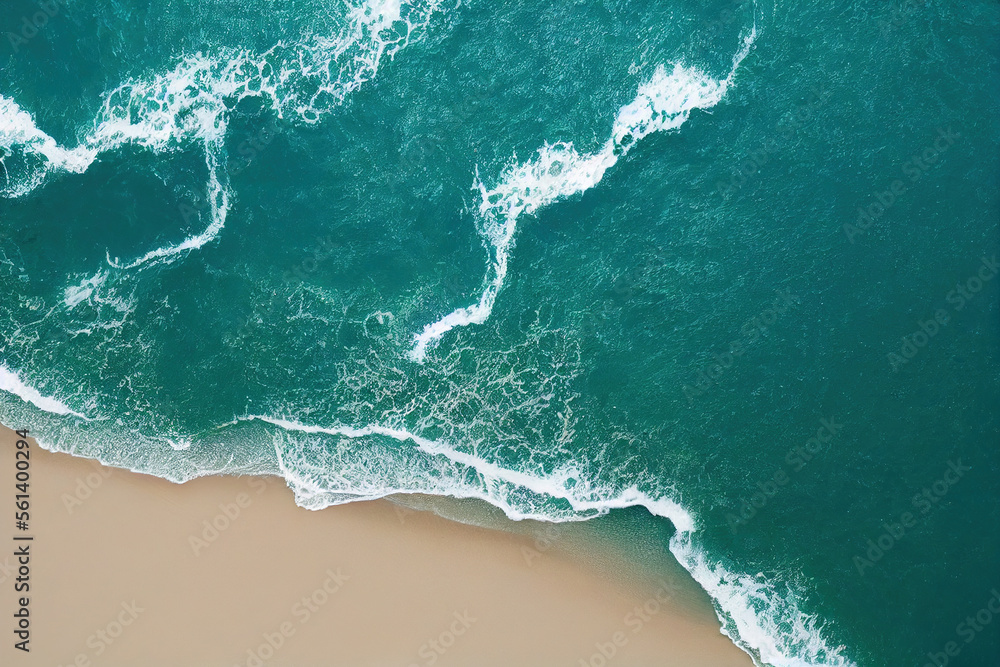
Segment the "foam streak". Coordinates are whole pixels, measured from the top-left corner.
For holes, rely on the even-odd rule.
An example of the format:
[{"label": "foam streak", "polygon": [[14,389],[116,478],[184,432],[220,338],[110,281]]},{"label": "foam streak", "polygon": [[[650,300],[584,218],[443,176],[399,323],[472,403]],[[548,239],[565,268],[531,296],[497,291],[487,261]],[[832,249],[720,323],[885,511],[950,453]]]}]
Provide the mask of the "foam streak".
[{"label": "foam streak", "polygon": [[178,255],[187,251],[198,249],[215,239],[223,229],[230,206],[230,194],[228,188],[221,183],[219,178],[221,145],[217,144],[206,144],[206,164],[209,172],[208,191],[207,195],[210,203],[210,224],[202,233],[187,238],[179,244],[158,248],[127,264],[121,265],[115,260],[108,259],[108,263],[115,268],[127,270],[166,261],[171,261]]},{"label": "foam streak", "polygon": [[531,161],[508,169],[494,188],[488,189],[477,177],[476,186],[482,195],[478,213],[482,233],[492,250],[493,259],[484,282],[486,286],[477,304],[460,308],[429,324],[415,336],[408,357],[419,363],[425,361],[428,349],[434,347],[447,332],[455,328],[484,323],[489,316],[506,276],[518,221],[561,199],[584,192],[598,184],[606,172],[640,140],[651,133],[679,130],[693,110],[711,108],[721,101],[732,84],[738,67],[748,54],[757,35],[755,26],[743,39],[742,47],[734,57],[732,69],[725,79],[715,80],[697,69],[675,64],[669,72],[663,65],[659,66],[650,80],[641,85],[634,100],[620,109],[612,127],[611,136],[599,151],[591,154],[579,154],[571,143],[545,144]]},{"label": "foam streak", "polygon": [[35,388],[25,384],[15,371],[10,370],[6,365],[0,363],[0,389],[18,396],[22,400],[29,403],[46,412],[58,415],[75,417],[89,421],[88,417],[73,410],[57,399],[43,395]]}]

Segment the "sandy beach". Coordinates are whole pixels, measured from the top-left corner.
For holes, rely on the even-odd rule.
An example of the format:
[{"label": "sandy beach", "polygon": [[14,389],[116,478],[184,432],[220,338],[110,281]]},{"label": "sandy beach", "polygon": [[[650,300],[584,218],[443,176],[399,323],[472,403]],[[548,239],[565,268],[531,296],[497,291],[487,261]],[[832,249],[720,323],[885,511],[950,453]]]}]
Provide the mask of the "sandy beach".
[{"label": "sandy beach", "polygon": [[[30,442],[30,529],[18,532],[14,525],[16,434],[5,428],[0,435],[0,502],[9,507],[0,566],[0,607],[6,625],[0,663],[6,665],[167,667],[342,666],[510,666],[735,667],[753,663],[722,634],[706,599],[686,583],[614,575],[629,568],[606,554],[587,562],[521,524],[519,534],[468,526],[385,501],[359,503],[313,512],[298,508],[281,479],[207,477],[181,485],[45,450]],[[28,595],[30,653],[16,650],[15,613],[21,596]],[[16,549],[29,544],[30,593],[14,593],[18,578]],[[15,534],[34,539],[14,542]]]}]

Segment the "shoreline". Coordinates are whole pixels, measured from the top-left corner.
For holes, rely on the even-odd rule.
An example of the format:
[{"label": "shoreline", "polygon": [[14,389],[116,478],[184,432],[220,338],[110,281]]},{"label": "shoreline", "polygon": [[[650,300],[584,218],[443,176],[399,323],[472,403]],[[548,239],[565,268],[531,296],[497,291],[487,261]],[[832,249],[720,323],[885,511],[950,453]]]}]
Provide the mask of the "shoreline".
[{"label": "shoreline", "polygon": [[[310,512],[294,504],[291,492],[279,477],[202,477],[179,485],[153,476],[102,466],[95,461],[46,451],[31,441],[31,533],[30,654],[14,649],[11,639],[0,650],[4,664],[53,667],[196,665],[208,667],[423,665],[557,667],[751,666],[752,660],[721,633],[706,596],[692,580],[644,578],[589,537],[587,527],[570,526],[553,541],[527,522],[510,532],[467,525],[382,500],[352,503]],[[14,432],[0,427],[0,490],[2,506],[14,502]],[[0,615],[13,625],[16,605],[11,548],[0,561]],[[11,543],[13,524],[0,538]]]}]

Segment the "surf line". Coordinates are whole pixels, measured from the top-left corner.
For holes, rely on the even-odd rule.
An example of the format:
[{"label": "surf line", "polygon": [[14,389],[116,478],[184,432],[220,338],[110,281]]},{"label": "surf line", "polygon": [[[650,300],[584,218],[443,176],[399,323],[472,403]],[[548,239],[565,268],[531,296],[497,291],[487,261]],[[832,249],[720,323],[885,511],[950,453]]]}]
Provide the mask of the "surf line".
[{"label": "surf line", "polygon": [[477,303],[457,309],[426,326],[413,337],[412,346],[407,355],[413,362],[424,363],[428,350],[437,345],[446,333],[455,328],[484,323],[490,315],[507,273],[518,220],[564,198],[589,190],[601,181],[606,171],[615,165],[638,141],[655,132],[679,130],[693,110],[712,108],[721,101],[733,83],[738,67],[748,54],[756,38],[756,23],[744,36],[742,46],[734,56],[732,69],[724,80],[713,79],[699,69],[675,63],[670,71],[663,65],[658,66],[651,78],[639,87],[635,99],[619,110],[608,141],[596,153],[580,154],[570,142],[546,143],[529,162],[509,167],[494,188],[488,189],[480,179],[477,171],[473,187],[480,191],[481,201],[478,211],[478,225],[492,255],[484,281],[484,288]]},{"label": "surf line", "polygon": [[[721,561],[710,557],[698,539],[699,523],[694,515],[667,494],[640,489],[638,485],[612,489],[586,483],[567,486],[558,474],[547,476],[506,468],[478,455],[459,451],[453,444],[427,438],[399,427],[375,424],[319,426],[267,415],[246,415],[229,422],[261,421],[287,432],[348,438],[387,437],[402,443],[412,443],[423,455],[444,457],[455,466],[446,476],[446,484],[438,484],[433,480],[403,485],[386,481],[380,484],[342,485],[332,488],[302,474],[287,462],[279,442],[275,442],[278,470],[295,493],[298,504],[311,509],[401,494],[422,494],[458,498],[478,498],[498,508],[511,520],[533,519],[553,523],[587,520],[620,508],[639,507],[671,522],[676,530],[669,543],[669,550],[713,600],[724,634],[759,663],[782,667],[858,667],[843,654],[845,648],[827,643],[827,629],[819,618],[802,609],[802,595],[795,585],[727,569]],[[566,501],[572,512],[558,517],[543,510],[528,509],[500,490],[499,482],[549,498]],[[338,497],[315,506],[308,505],[309,497],[333,493]],[[468,471],[477,472],[472,483]]]},{"label": "surf line", "polygon": [[[401,493],[422,493],[460,498],[479,498],[501,509],[511,520],[532,519],[552,521],[552,517],[542,513],[533,512],[527,513],[495,494],[494,482],[500,482],[512,485],[542,496],[567,501],[574,515],[566,520],[585,520],[605,513],[611,509],[639,506],[646,507],[651,513],[667,518],[682,531],[695,530],[693,518],[678,504],[666,497],[653,497],[633,487],[624,490],[614,497],[602,496],[599,489],[589,488],[590,492],[584,495],[572,490],[559,475],[544,477],[503,467],[479,455],[462,452],[451,443],[427,438],[401,428],[376,424],[355,427],[343,425],[328,427],[299,423],[289,419],[260,415],[248,415],[235,418],[230,424],[247,421],[261,421],[291,433],[316,434],[353,439],[374,436],[388,437],[402,443],[413,443],[420,452],[431,457],[440,456],[446,459],[460,471],[474,470],[482,486],[474,488],[459,483],[450,488],[394,488],[387,486],[375,494],[361,495],[342,489],[337,492],[356,496],[351,500],[363,500]],[[304,480],[286,466],[280,448],[276,448],[279,467],[286,480],[291,478],[313,493],[329,491]]]}]

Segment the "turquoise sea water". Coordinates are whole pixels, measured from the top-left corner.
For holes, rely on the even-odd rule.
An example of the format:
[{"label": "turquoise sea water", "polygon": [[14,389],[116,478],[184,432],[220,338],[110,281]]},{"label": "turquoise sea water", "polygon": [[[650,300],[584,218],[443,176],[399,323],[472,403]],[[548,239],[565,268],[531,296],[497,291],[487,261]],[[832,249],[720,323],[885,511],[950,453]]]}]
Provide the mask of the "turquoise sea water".
[{"label": "turquoise sea water", "polygon": [[0,11],[0,409],[0,422],[31,430],[45,446],[179,481],[214,473],[282,473],[304,508],[405,493],[484,499],[514,518],[578,521],[611,512],[632,530],[643,523],[711,595],[726,633],[762,665],[1000,665],[1000,542],[1000,316],[996,259],[1000,216],[1000,6],[995,2],[598,2],[349,3],[313,0],[6,1]]}]

